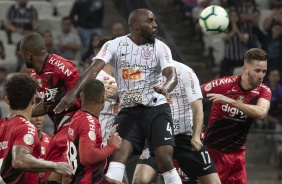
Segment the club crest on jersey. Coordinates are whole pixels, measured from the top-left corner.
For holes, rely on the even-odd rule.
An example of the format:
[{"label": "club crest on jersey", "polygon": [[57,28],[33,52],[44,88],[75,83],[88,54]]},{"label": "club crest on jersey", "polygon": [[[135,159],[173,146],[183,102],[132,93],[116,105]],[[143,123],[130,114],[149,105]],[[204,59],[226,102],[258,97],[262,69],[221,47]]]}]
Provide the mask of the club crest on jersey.
[{"label": "club crest on jersey", "polygon": [[244,102],[245,97],[243,95],[239,95],[238,97],[237,95],[237,101],[240,102]]},{"label": "club crest on jersey", "polygon": [[37,79],[36,80],[36,84],[40,87],[42,87],[43,83],[42,84],[42,80],[43,79],[39,78]]},{"label": "club crest on jersey", "polygon": [[205,91],[209,92],[212,88],[212,84],[210,83],[208,83],[204,88]]},{"label": "club crest on jersey", "polygon": [[27,145],[32,145],[34,143],[34,139],[33,135],[29,134],[25,134],[27,135],[24,135],[23,140]]},{"label": "club crest on jersey", "polygon": [[146,48],[142,48],[142,52],[141,55],[143,59],[147,60],[152,59],[153,55],[153,48],[147,47]]}]

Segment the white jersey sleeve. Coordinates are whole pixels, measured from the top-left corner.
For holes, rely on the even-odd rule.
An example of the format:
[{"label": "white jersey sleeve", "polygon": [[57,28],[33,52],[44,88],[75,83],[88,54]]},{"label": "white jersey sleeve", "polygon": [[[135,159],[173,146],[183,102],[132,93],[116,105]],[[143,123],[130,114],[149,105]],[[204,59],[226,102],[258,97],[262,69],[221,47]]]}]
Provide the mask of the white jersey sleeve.
[{"label": "white jersey sleeve", "polygon": [[198,78],[193,70],[189,67],[181,63],[178,63],[179,67],[181,73],[180,76],[182,79],[183,84],[185,88],[186,93],[189,104],[190,103],[198,99],[199,99],[203,98],[200,85]]},{"label": "white jersey sleeve", "polygon": [[162,43],[161,45],[161,49],[157,50],[157,53],[160,61],[161,69],[163,70],[164,68],[172,66],[175,67],[174,61],[173,61],[170,48],[165,44],[164,43],[160,42],[161,43]]},{"label": "white jersey sleeve", "polygon": [[114,40],[109,40],[111,41],[106,42],[102,47],[98,53],[92,60],[93,62],[95,58],[96,59],[100,59],[104,61],[105,63],[109,63],[109,62],[113,57],[115,55],[116,49]]}]

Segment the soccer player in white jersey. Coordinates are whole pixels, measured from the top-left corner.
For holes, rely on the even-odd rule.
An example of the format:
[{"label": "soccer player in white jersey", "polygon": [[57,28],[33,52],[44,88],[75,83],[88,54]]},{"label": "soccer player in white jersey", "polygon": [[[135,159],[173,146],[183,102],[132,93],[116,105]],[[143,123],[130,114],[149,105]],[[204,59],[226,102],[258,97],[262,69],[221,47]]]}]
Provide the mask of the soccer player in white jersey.
[{"label": "soccer player in white jersey", "polygon": [[[155,156],[160,170],[164,177],[165,183],[174,184],[182,183],[180,178],[173,164],[173,149],[174,143],[173,126],[170,107],[165,96],[177,86],[177,76],[170,50],[167,45],[156,38],[157,30],[156,18],[150,10],[146,9],[137,9],[130,13],[128,23],[130,27],[130,34],[125,36],[119,37],[104,44],[98,55],[94,58],[91,66],[81,77],[69,94],[65,96],[54,110],[57,113],[62,112],[70,107],[73,103],[75,98],[80,91],[83,84],[88,77],[96,77],[106,63],[110,63],[114,68],[114,74],[118,88],[119,100],[121,109],[118,114],[115,121],[118,124],[117,131],[124,140],[121,147],[112,155],[112,162],[110,162],[106,176],[117,181],[122,181],[125,167],[124,163],[133,152],[137,153],[141,153],[144,147],[145,140],[148,139],[149,148]],[[166,78],[166,82],[162,84],[160,82],[163,74]]]},{"label": "soccer player in white jersey", "polygon": [[[180,166],[181,170],[189,177],[189,184],[197,184],[197,177],[202,184],[219,184],[221,183],[213,162],[210,158],[205,146],[204,147],[200,139],[201,135],[204,115],[203,113],[202,96],[201,88],[197,76],[191,68],[179,62],[175,62],[178,78],[178,84],[173,91],[169,92],[167,100],[171,106],[176,146],[174,150],[174,156]],[[133,184],[144,183],[151,183],[159,170],[156,161],[155,157],[151,156],[149,150],[145,147],[136,167],[133,179]]]},{"label": "soccer player in white jersey", "polygon": [[[106,89],[105,94],[107,98],[105,101],[103,110],[100,112],[99,119],[101,125],[101,129],[103,138],[103,143],[102,143],[104,146],[107,145],[107,140],[109,137],[111,130],[113,126],[114,120],[118,112],[119,108],[119,104],[117,100],[118,97],[117,92],[117,88],[112,70],[112,65],[111,67],[108,63],[99,73],[96,78],[97,79],[103,82]],[[113,37],[109,36],[110,37],[105,37],[101,38],[95,46],[94,49],[95,54],[99,54],[98,53],[103,45],[108,41],[113,39]]]}]

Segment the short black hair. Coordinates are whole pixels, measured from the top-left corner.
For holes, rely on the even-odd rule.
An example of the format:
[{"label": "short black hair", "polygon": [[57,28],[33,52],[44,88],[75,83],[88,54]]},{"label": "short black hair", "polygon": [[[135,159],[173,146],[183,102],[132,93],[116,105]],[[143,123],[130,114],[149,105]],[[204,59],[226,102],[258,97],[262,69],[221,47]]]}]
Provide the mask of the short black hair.
[{"label": "short black hair", "polygon": [[46,50],[45,43],[43,37],[38,33],[30,33],[22,38],[21,43],[21,48],[26,51],[28,51],[34,54],[38,55],[42,54],[42,50]]},{"label": "short black hair", "polygon": [[34,80],[27,74],[16,74],[9,79],[6,85],[6,95],[8,99],[10,104],[10,108],[13,110],[23,110],[27,108],[31,100],[36,93],[36,84]]},{"label": "short black hair", "polygon": [[128,25],[131,26],[133,25],[133,23],[139,20],[140,15],[147,11],[151,11],[150,10],[143,8],[139,9],[137,9],[133,11],[129,14],[128,21]]},{"label": "short black hair", "polygon": [[105,92],[104,84],[100,81],[94,78],[89,78],[91,79],[87,79],[87,80],[83,86],[82,89],[83,99],[84,103],[100,103],[103,96]]}]

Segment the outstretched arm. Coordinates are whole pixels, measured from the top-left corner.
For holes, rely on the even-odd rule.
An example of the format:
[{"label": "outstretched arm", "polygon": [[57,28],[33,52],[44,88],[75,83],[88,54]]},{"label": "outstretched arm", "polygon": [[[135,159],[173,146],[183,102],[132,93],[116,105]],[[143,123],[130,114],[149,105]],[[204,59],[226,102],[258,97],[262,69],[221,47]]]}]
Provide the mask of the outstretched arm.
[{"label": "outstretched arm", "polygon": [[88,78],[96,78],[96,77],[101,70],[102,70],[105,65],[105,63],[103,60],[97,59],[92,64],[83,74],[78,80],[77,82],[70,92],[63,98],[61,100],[58,105],[54,108],[54,112],[56,113],[60,113],[64,111],[64,110],[68,110],[74,103],[77,96],[81,90],[82,87],[85,82]]},{"label": "outstretched arm", "polygon": [[65,174],[69,176],[72,174],[72,167],[68,164],[64,162],[55,162],[39,160],[31,155],[31,151],[26,147],[21,145],[14,145],[12,149],[12,164],[13,168],[22,170],[30,172],[39,172],[52,171],[56,172],[60,174]]}]

